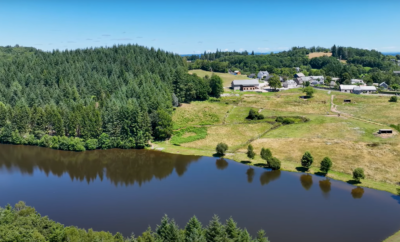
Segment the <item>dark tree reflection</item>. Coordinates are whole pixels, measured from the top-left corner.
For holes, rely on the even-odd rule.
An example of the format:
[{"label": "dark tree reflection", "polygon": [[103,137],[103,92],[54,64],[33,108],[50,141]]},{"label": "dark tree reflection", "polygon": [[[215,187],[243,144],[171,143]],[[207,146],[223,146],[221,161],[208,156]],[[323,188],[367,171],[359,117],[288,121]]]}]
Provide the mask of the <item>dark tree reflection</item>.
[{"label": "dark tree reflection", "polygon": [[275,170],[273,171],[267,171],[263,173],[260,177],[260,179],[261,185],[265,185],[279,178],[281,174],[281,171],[279,170]]},{"label": "dark tree reflection", "polygon": [[312,186],[313,182],[312,177],[310,174],[302,174],[304,175],[300,176],[300,180],[302,185],[304,189],[309,190]]},{"label": "dark tree reflection", "polygon": [[169,176],[175,170],[180,177],[185,173],[189,164],[198,160],[201,157],[193,156],[182,156],[147,150],[124,150],[118,149],[87,151],[82,153],[54,150],[40,147],[28,146],[0,145],[0,169],[5,169],[9,171],[18,170],[22,173],[29,174],[33,174],[34,170],[38,169],[42,171],[47,175],[52,174],[60,177],[67,173],[72,180],[85,181],[89,183],[98,178],[102,180],[105,178],[116,185],[132,185],[136,183],[140,185],[155,178],[159,179],[163,179]]},{"label": "dark tree reflection", "polygon": [[325,197],[327,198],[329,194],[329,193],[331,190],[331,182],[328,178],[324,180],[320,180],[319,183],[320,188],[324,196]]},{"label": "dark tree reflection", "polygon": [[228,162],[222,158],[221,158],[217,160],[216,161],[216,165],[217,169],[222,170],[226,169],[228,166]]},{"label": "dark tree reflection", "polygon": [[252,183],[255,173],[253,168],[249,168],[246,172],[247,176],[247,179],[248,183]]},{"label": "dark tree reflection", "polygon": [[364,193],[364,189],[360,187],[356,187],[358,188],[354,188],[351,192],[352,197],[355,199],[361,199]]}]

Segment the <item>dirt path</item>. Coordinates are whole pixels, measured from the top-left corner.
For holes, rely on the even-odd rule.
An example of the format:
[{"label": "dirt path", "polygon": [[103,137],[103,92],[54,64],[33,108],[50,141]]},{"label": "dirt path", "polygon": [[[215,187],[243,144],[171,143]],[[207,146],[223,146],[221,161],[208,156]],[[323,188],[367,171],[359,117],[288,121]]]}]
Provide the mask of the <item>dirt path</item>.
[{"label": "dirt path", "polygon": [[345,118],[350,118],[361,121],[363,122],[372,124],[380,126],[386,127],[388,126],[380,123],[375,122],[360,118],[354,117],[353,115],[338,111],[337,109],[337,105],[335,105],[333,101],[334,101],[334,96],[336,95],[331,95],[331,112],[337,113],[339,117],[343,116]]}]

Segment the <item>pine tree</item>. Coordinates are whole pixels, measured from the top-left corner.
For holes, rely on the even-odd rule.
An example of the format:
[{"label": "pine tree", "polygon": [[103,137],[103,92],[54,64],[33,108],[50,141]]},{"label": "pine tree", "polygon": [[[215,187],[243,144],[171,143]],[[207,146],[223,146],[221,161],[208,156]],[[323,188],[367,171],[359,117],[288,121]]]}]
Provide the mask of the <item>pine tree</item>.
[{"label": "pine tree", "polygon": [[269,242],[268,237],[267,239],[266,234],[264,230],[259,230],[261,231],[258,231],[257,235],[256,242]]},{"label": "pine tree", "polygon": [[239,239],[240,242],[252,242],[252,239],[250,235],[246,229],[244,229],[241,233]]},{"label": "pine tree", "polygon": [[230,218],[226,221],[225,230],[226,235],[227,233],[228,238],[232,240],[233,241],[238,241],[238,240],[240,233],[240,229],[237,228],[237,224],[236,223],[232,218]]},{"label": "pine tree", "polygon": [[1,102],[0,103],[0,129],[6,125],[8,119],[7,114],[7,109],[5,105]]},{"label": "pine tree", "polygon": [[186,242],[191,241],[194,239],[197,239],[198,236],[202,234],[202,225],[198,219],[194,216],[189,220],[185,228],[185,240]]},{"label": "pine tree", "polygon": [[205,232],[206,241],[209,242],[220,242],[224,236],[224,229],[222,224],[220,223],[219,218],[217,215],[214,215],[207,228]]}]

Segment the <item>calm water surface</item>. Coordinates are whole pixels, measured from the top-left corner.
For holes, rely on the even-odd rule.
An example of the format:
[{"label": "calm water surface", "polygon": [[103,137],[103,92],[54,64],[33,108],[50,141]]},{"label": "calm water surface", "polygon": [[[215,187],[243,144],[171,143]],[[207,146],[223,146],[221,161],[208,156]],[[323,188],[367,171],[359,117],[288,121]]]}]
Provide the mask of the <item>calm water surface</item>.
[{"label": "calm water surface", "polygon": [[265,229],[271,241],[380,241],[400,229],[400,201],[398,197],[388,193],[364,188],[358,188],[341,182],[304,174],[277,171],[273,172],[260,168],[254,168],[228,160],[207,157],[185,156],[145,150],[125,150],[89,151],[81,153],[59,151],[37,147],[4,145],[0,145],[0,206],[4,207],[7,203],[14,204],[21,200],[34,207],[43,215],[47,215],[52,219],[66,225],[74,225],[82,228],[115,232],[120,231],[127,237],[133,232],[137,235],[146,230],[147,226],[155,227],[165,213],[173,218],[183,227],[194,214],[206,225],[215,213],[224,221],[232,215],[240,227],[246,227],[253,236],[260,229]]}]

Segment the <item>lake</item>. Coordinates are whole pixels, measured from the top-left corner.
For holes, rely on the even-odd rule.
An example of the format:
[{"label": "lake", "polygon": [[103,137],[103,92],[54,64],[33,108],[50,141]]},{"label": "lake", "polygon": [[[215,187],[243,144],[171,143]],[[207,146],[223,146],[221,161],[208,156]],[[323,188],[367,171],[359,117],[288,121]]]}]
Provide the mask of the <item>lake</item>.
[{"label": "lake", "polygon": [[30,146],[0,145],[0,206],[4,207],[8,203],[13,205],[21,200],[36,208],[39,213],[65,225],[73,225],[81,228],[123,233],[126,237],[133,233],[139,235],[150,226],[154,229],[164,214],[175,219],[182,228],[193,214],[205,225],[215,213],[224,221],[232,216],[241,228],[246,227],[253,237],[259,229],[264,229],[271,241],[381,241],[400,229],[400,198],[389,193],[365,188],[358,188],[343,182],[332,180],[317,176],[280,171],[271,171],[219,158],[177,155],[147,150],[99,150],[80,153],[60,151]]}]

